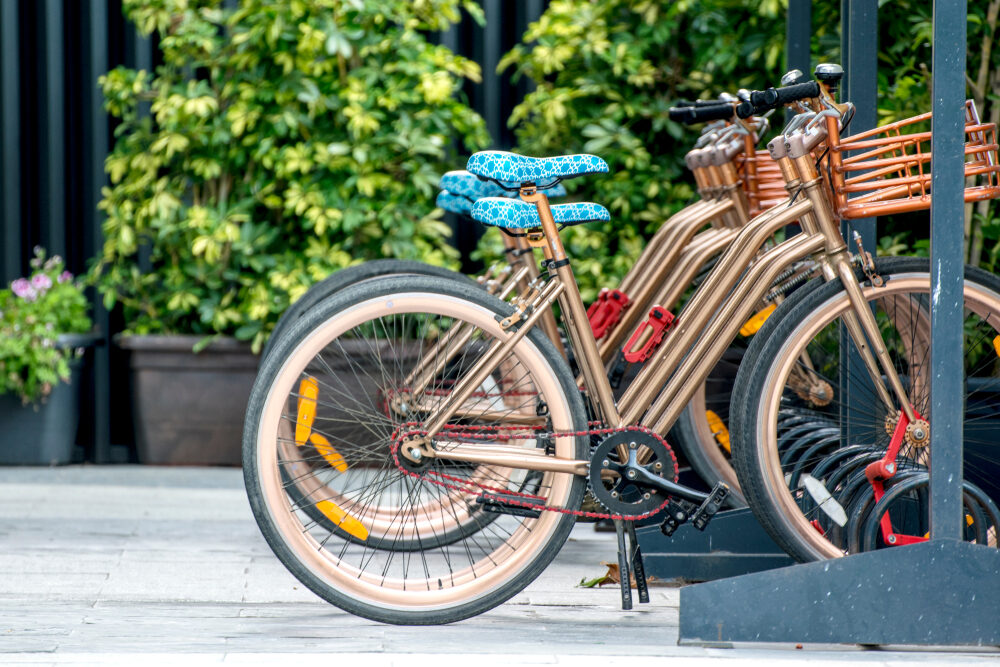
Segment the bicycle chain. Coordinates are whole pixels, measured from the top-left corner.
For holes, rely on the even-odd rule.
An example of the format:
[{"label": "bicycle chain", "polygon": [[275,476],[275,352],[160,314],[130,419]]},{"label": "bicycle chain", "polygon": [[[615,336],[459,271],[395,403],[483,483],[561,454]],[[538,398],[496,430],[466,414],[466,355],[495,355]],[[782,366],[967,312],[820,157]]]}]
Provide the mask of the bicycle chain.
[{"label": "bicycle chain", "polygon": [[[641,520],[656,515],[670,503],[669,497],[659,506],[644,513],[635,515],[595,512],[572,508],[544,505],[544,497],[495,487],[433,470],[418,472],[410,470],[401,465],[398,456],[398,450],[404,439],[413,436],[423,436],[426,432],[414,427],[421,426],[420,422],[406,422],[397,426],[392,435],[390,450],[397,469],[409,476],[458,492],[477,496],[483,493],[503,494],[505,503],[526,509],[555,512],[590,519],[607,519],[631,521]],[[673,481],[677,482],[678,468],[676,455],[664,438],[650,429],[642,426],[592,428],[581,431],[556,431],[544,432],[542,426],[475,426],[447,425],[441,430],[464,438],[482,440],[519,439],[502,435],[502,431],[533,431],[533,437],[577,437],[609,434],[626,431],[640,431],[658,439],[667,450],[672,460],[674,470]],[[591,422],[590,425],[599,425],[601,422]],[[511,497],[524,498],[522,502]],[[412,428],[408,431],[400,432],[405,428]]]}]

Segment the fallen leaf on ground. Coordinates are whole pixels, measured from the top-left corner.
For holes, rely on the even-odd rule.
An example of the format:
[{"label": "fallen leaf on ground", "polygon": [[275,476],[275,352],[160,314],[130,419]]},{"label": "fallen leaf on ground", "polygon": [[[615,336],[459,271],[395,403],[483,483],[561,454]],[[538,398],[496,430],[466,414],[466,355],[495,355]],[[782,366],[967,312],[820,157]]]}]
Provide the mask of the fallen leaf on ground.
[{"label": "fallen leaf on ground", "polygon": [[[607,572],[603,575],[589,580],[585,578],[580,581],[579,586],[589,588],[598,587],[602,587],[606,585],[619,585],[621,579],[618,563],[602,562],[600,564],[607,567]],[[653,584],[659,582],[658,578],[654,576],[647,576],[647,584]],[[637,588],[634,574],[630,572],[630,580],[631,588]]]}]

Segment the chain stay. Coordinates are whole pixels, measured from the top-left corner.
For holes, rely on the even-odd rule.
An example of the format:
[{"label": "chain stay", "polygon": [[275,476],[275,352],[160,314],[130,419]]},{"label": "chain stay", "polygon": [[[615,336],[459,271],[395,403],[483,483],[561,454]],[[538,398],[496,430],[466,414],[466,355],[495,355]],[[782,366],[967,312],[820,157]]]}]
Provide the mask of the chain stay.
[{"label": "chain stay", "polygon": [[[606,519],[636,521],[648,518],[661,512],[671,502],[668,497],[659,507],[641,514],[627,515],[587,511],[573,508],[544,505],[544,498],[536,495],[498,488],[485,484],[471,481],[438,471],[427,471],[420,473],[409,470],[401,465],[398,456],[400,446],[405,439],[414,436],[423,436],[427,433],[419,429],[421,422],[409,422],[398,425],[392,436],[391,453],[398,470],[408,475],[454,491],[478,496],[484,493],[504,495],[504,503],[527,509],[554,512],[590,519]],[[521,432],[532,431],[532,439],[562,437],[578,437],[609,434],[626,431],[641,431],[658,439],[666,448],[673,462],[674,472],[673,481],[677,481],[678,464],[675,453],[663,437],[646,427],[636,426],[613,428],[605,427],[599,422],[591,422],[590,425],[603,427],[579,431],[544,431],[542,426],[500,426],[446,425],[441,431],[464,438],[482,440],[519,439],[503,433],[507,431]],[[524,499],[521,501],[515,500],[512,496]]]}]

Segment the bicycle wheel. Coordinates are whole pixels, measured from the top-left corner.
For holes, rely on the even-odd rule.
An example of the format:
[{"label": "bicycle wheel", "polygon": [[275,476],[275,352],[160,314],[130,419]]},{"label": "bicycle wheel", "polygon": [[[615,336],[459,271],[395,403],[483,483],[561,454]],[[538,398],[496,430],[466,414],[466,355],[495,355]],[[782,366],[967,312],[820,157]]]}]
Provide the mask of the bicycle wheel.
[{"label": "bicycle wheel", "polygon": [[[737,377],[732,410],[734,463],[748,501],[763,526],[788,553],[802,562],[837,557],[850,551],[848,531],[841,530],[858,504],[873,493],[863,476],[865,464],[884,455],[891,437],[886,427],[889,410],[879,401],[871,378],[861,363],[841,364],[841,317],[850,307],[843,285],[835,281],[790,297],[771,317],[777,319],[766,336],[756,336],[751,346],[757,358],[753,368],[742,367]],[[1000,381],[997,377],[1000,323],[1000,280],[983,271],[967,267],[964,300],[966,394],[965,469],[966,479],[995,500],[999,497],[1000,449],[996,435]],[[886,280],[883,288],[864,287],[864,293],[876,315],[892,360],[920,416],[929,420],[928,380],[929,370],[929,265],[925,259],[878,260],[876,269]],[[898,474],[926,469],[935,445],[919,447],[904,443],[897,460]],[[851,401],[842,400],[843,387],[851,393]]]},{"label": "bicycle wheel", "polygon": [[261,361],[265,359],[279,337],[284,332],[305,313],[327,298],[347,287],[364,281],[391,275],[421,275],[434,276],[445,279],[459,279],[472,284],[476,284],[465,275],[451,270],[417,261],[393,259],[370,260],[361,264],[338,270],[314,285],[300,298],[289,306],[281,316],[266,343],[261,356]]},{"label": "bicycle wheel", "polygon": [[[339,270],[313,286],[282,314],[266,344],[261,357],[262,362],[268,355],[273,345],[302,315],[345,288],[367,281],[394,275],[423,275],[449,280],[455,279],[473,285],[477,284],[462,274],[443,268],[412,260],[384,259],[371,261]],[[332,492],[322,488],[324,478],[334,473],[330,468],[339,465],[335,457],[322,455],[325,450],[320,450],[307,459],[287,459],[291,462],[282,471],[288,493],[314,520],[332,529],[340,528],[313,503],[308,502],[308,498]],[[492,520],[491,516],[480,516],[475,520],[480,522]],[[474,530],[476,525],[469,525],[469,530]],[[405,545],[397,542],[397,548]]]},{"label": "bicycle wheel", "polygon": [[[244,432],[244,472],[252,509],[265,538],[284,565],[315,593],[345,610],[378,621],[401,624],[430,624],[456,621],[495,607],[530,583],[555,556],[574,523],[573,515],[545,510],[536,518],[503,514],[484,522],[475,497],[484,490],[529,494],[540,504],[562,508],[578,508],[584,490],[585,478],[565,473],[535,472],[517,468],[429,460],[421,467],[402,467],[392,452],[402,429],[417,429],[494,340],[504,335],[495,316],[512,313],[512,307],[471,285],[425,277],[407,276],[367,282],[341,291],[304,315],[277,344],[262,368],[251,395]],[[588,439],[576,436],[538,437],[539,432],[586,430],[586,413],[572,374],[541,331],[530,330],[450,422],[459,434],[434,439],[439,448],[477,432],[498,434],[478,444],[535,455],[585,459]],[[281,473],[302,464],[303,475],[316,475],[316,456],[336,460],[308,500],[340,528],[316,522],[287,488],[304,489],[302,477],[288,480]],[[440,343],[454,330],[470,335],[443,351]],[[414,384],[414,374],[428,385],[421,391]],[[316,407],[302,420],[301,405]]]}]

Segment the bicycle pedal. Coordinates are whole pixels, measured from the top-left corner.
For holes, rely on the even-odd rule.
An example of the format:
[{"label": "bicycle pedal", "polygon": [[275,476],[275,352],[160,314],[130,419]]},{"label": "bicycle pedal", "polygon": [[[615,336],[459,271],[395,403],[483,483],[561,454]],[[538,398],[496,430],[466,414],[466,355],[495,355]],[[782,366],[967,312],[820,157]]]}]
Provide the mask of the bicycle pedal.
[{"label": "bicycle pedal", "polygon": [[617,324],[621,317],[622,311],[630,305],[630,301],[624,293],[617,289],[602,288],[597,299],[587,310],[587,315],[595,340],[599,340],[612,328]]},{"label": "bicycle pedal", "polygon": [[709,495],[702,503],[692,516],[690,520],[695,528],[703,532],[716,513],[720,510],[729,494],[730,491],[729,486],[722,482],[718,482]]},{"label": "bicycle pedal", "polygon": [[522,498],[499,493],[484,493],[476,498],[475,503],[482,505],[483,511],[492,513],[505,514],[529,518],[539,518],[541,514],[541,510],[523,506],[526,501]]},{"label": "bicycle pedal", "polygon": [[694,504],[683,500],[671,499],[664,511],[665,517],[660,526],[661,533],[670,538],[678,528],[689,519],[692,512],[696,510]]},{"label": "bicycle pedal", "polygon": [[653,354],[673,326],[676,319],[674,315],[661,306],[654,306],[649,312],[647,319],[639,325],[623,348],[625,360],[632,363],[644,362]]}]

